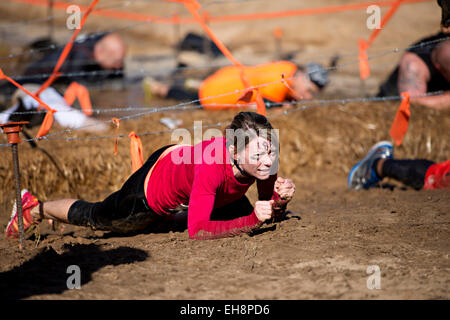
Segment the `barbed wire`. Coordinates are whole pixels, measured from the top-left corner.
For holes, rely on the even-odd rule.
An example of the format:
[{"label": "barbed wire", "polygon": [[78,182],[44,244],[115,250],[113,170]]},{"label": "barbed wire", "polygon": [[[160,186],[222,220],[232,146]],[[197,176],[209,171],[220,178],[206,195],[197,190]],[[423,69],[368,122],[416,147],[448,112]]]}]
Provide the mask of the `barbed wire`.
[{"label": "barbed wire", "polygon": [[[200,102],[204,100],[208,100],[225,96],[240,93],[249,90],[256,89],[273,84],[279,83],[283,81],[281,78],[280,80],[255,86],[241,90],[235,90],[231,92],[224,93],[213,97],[207,97],[200,99],[196,99],[188,102],[184,102],[173,106],[158,108],[154,108],[150,110],[132,115],[126,116],[119,118],[119,120],[125,120],[143,116],[152,113],[159,112],[163,110],[176,110],[178,109],[183,110],[195,108],[201,108],[201,106],[194,106],[190,108],[188,105]],[[65,133],[69,133],[78,130],[98,125],[98,123],[85,126],[78,127],[55,132],[46,136],[40,138],[36,138],[25,140],[28,141],[32,141],[43,140],[48,139],[53,136]],[[450,39],[450,37],[445,37],[447,38],[433,40],[406,48],[408,49],[418,47],[423,47],[429,44],[439,42]],[[396,48],[388,51],[374,56],[367,57],[370,60],[395,52],[399,52],[401,50]],[[326,68],[324,69],[333,70],[337,70],[338,68],[342,68],[352,64],[359,63],[359,60],[347,63],[339,65]],[[291,80],[296,76],[289,78],[283,80]],[[112,120],[102,121],[105,122],[112,122]],[[312,71],[306,74],[310,74],[316,71]],[[346,100],[338,100],[342,102]],[[368,99],[363,101],[369,101]]]},{"label": "barbed wire", "polygon": [[[432,40],[406,47],[390,49],[375,55],[368,56],[368,60],[372,60],[392,53],[397,53],[403,51],[410,50],[427,46],[433,44],[448,40],[450,39],[450,36]],[[66,78],[90,76],[105,75],[121,75],[125,73],[121,70],[100,70],[98,71],[74,72],[67,73],[63,73],[59,76]],[[16,77],[12,76],[14,80],[19,82],[24,79],[36,79],[47,78],[52,75],[49,72],[48,74],[44,74],[17,76]],[[172,69],[172,72],[191,69],[195,70],[196,69],[206,68],[209,66],[189,66],[179,67]],[[328,67],[329,70],[335,70],[339,67],[344,67],[350,64],[354,64],[354,61],[350,61],[350,62],[336,66]],[[147,75],[142,68],[139,73]],[[224,64],[219,66],[225,66]]]},{"label": "barbed wire", "polygon": [[[400,48],[395,48],[381,53],[376,55],[368,56],[368,60],[372,60],[392,53],[396,53],[401,51],[415,49],[413,48],[425,47],[432,44],[448,40],[450,39],[450,35],[449,37],[442,38],[420,43],[415,45],[399,49]],[[119,75],[123,74],[123,70],[100,70],[102,71],[79,72],[69,73],[63,74],[59,77],[78,77],[88,75],[100,75],[105,74],[112,75],[110,74]],[[330,71],[335,70],[354,64],[359,63],[359,60],[355,61],[351,61],[343,64],[324,68]],[[40,74],[42,75],[27,76],[27,79],[35,77],[36,78],[40,77],[47,78],[52,74]],[[19,81],[24,80],[25,76],[21,77],[16,77],[14,81]],[[180,67],[180,69],[187,69],[191,67]],[[314,70],[309,73],[315,72]],[[281,80],[276,82],[280,82]]]},{"label": "barbed wire", "polygon": [[[330,104],[343,105],[356,102],[360,102],[364,103],[371,102],[376,102],[397,101],[403,98],[399,95],[394,96],[380,97],[361,97],[341,99],[323,99],[311,100],[306,103],[303,101],[294,101],[281,103],[267,102],[265,103],[268,108],[283,106],[286,105],[299,106],[298,108],[286,110],[278,114],[272,114],[265,117],[269,119],[279,116],[287,115],[294,112],[303,111],[307,109],[329,106]],[[41,140],[61,140],[65,141],[84,140],[92,140],[129,137],[125,134],[102,136],[74,137],[59,137],[52,135],[48,135],[40,138],[24,139],[25,142]],[[165,130],[141,133],[136,135],[140,136],[156,135],[173,132],[177,128]],[[437,91],[418,95],[411,95],[410,99],[442,95],[444,91]],[[235,107],[241,109],[245,108],[246,109],[256,108],[256,104],[248,104],[244,105],[240,104],[233,104],[228,107]],[[152,113],[171,110],[178,106],[171,106],[152,109]],[[200,109],[204,108],[201,106],[184,106],[184,110]],[[222,126],[224,122],[219,122],[219,123],[202,126],[203,127],[215,127]],[[120,120],[129,119],[135,117],[135,115],[122,117]],[[8,143],[6,144],[0,144],[0,149],[12,145]],[[69,132],[74,131],[71,129],[59,131],[59,133]],[[216,104],[207,104],[207,106],[213,106]],[[112,120],[108,120],[104,122],[112,122]],[[195,129],[195,126],[187,129]],[[88,125],[82,128],[90,127]]]},{"label": "barbed wire", "polygon": [[[148,111],[156,109],[160,111],[154,111],[156,112],[163,112],[168,110],[159,110],[160,108],[166,108],[164,107],[160,107],[138,106],[127,106],[125,107],[121,107],[101,109],[93,109],[92,112],[93,114],[97,114],[115,112],[119,112],[142,111]],[[44,114],[48,111],[43,110],[38,111],[24,111],[18,112],[8,113],[8,115],[19,115],[40,114]],[[59,113],[67,113],[80,112],[79,109],[72,108],[71,110],[66,110],[56,111]],[[228,107],[232,108],[233,107],[242,107],[242,104],[220,104],[220,106]],[[216,104],[204,104],[201,106],[196,106],[196,108],[200,108],[203,106],[208,106],[213,107],[218,105]],[[3,113],[7,112],[0,112],[0,116]],[[248,106],[253,104],[245,104]]]},{"label": "barbed wire", "polygon": [[[345,104],[355,102],[370,102],[393,101],[399,100],[402,96],[377,97],[361,97],[337,99],[316,99],[295,101],[277,102],[266,101],[265,104],[267,108],[277,107],[287,105],[299,105],[324,104],[329,104],[333,103],[340,104]],[[151,113],[155,113],[173,110],[175,106],[161,107],[137,106],[127,106],[125,107],[106,108],[98,109],[93,109],[92,113],[97,114],[115,112],[146,111]],[[256,108],[256,103],[240,104],[229,104],[205,103],[200,106],[193,106],[192,109],[200,109],[204,107],[218,107],[216,106],[231,108]],[[25,111],[8,113],[8,115],[19,115],[40,114],[44,114],[48,111],[42,110],[38,111]],[[435,91],[420,95],[412,96],[410,98],[418,98],[442,95],[444,91]],[[80,112],[79,109],[72,108],[71,110],[66,110],[56,111],[59,113],[65,113]],[[183,108],[183,110],[188,110],[188,108]],[[6,112],[1,112],[1,114]]]},{"label": "barbed wire", "polygon": [[[241,93],[247,90],[252,89],[256,89],[264,87],[270,85],[282,82],[284,79],[280,79],[280,80],[255,86],[241,90],[237,90],[230,92],[225,93],[211,97],[207,97],[200,99],[196,99],[191,101],[178,104],[174,106],[160,108],[158,109],[165,110],[170,110],[183,109],[188,105],[200,102],[204,100],[209,100],[214,98],[218,98],[229,95],[234,94]],[[52,136],[64,133],[69,133],[73,131],[95,126],[100,125],[101,121],[99,123],[95,124],[88,125],[75,128],[67,129],[50,134],[40,138],[28,139],[31,141],[42,140]],[[118,120],[123,120],[130,119],[146,115],[152,113],[157,112],[158,108],[154,108],[149,111],[142,112],[137,114],[123,117]],[[352,64],[359,63],[359,60],[327,68],[324,69],[334,70],[345,67]],[[370,60],[382,56],[386,54],[400,51],[396,48],[384,54],[380,54],[376,56],[371,56],[367,58]],[[429,41],[429,43],[443,41],[443,39],[436,39],[438,40]],[[415,46],[426,46],[422,43]],[[284,80],[292,80],[295,76]],[[105,122],[112,122],[112,120],[102,121]],[[310,74],[316,71],[312,71],[306,74]],[[450,38],[449,36],[446,39]]]}]

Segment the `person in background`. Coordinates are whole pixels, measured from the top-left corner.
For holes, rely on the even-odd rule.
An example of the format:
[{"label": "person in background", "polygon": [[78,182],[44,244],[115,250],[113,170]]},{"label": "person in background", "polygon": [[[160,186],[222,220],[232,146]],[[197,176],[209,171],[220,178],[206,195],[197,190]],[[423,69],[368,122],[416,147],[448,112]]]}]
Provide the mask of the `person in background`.
[{"label": "person in background", "polygon": [[[277,61],[255,66],[244,66],[244,72],[251,86],[260,86],[260,92],[264,100],[282,106],[284,102],[303,99],[311,99],[327,86],[329,81],[327,69],[317,63],[311,63],[304,67],[288,61]],[[234,107],[245,89],[241,76],[242,67],[228,66],[220,69],[202,81],[193,81],[189,79],[180,85],[170,85],[151,79],[146,79],[146,85],[152,94],[162,98],[191,101],[200,99],[199,103],[206,109],[224,109]],[[256,98],[254,94],[246,103],[242,103],[243,108],[247,104],[255,102]]]},{"label": "person in background", "polygon": [[[73,46],[64,62],[59,70],[61,74],[54,82],[55,85],[61,84],[67,85],[74,81],[88,85],[111,79],[122,78],[127,47],[121,37],[115,33],[103,33],[97,34],[80,36],[75,40]],[[38,60],[33,62],[26,67],[22,76],[13,78],[20,84],[43,84],[49,77],[52,73],[63,50],[64,46],[53,49],[48,53],[43,54]],[[16,88],[8,82],[0,85],[0,93],[4,96],[2,100],[8,100],[4,97],[12,95]],[[50,49],[49,42],[45,41],[40,46],[46,46],[46,49]],[[46,52],[42,49],[36,48],[36,51]]]},{"label": "person in background", "polygon": [[[103,33],[78,37],[73,46],[66,59],[59,70],[63,75],[56,80],[66,83],[74,81],[87,82],[93,82],[123,75],[124,60],[126,55],[127,48],[121,37],[115,33]],[[19,83],[43,83],[48,77],[40,78],[35,76],[40,75],[51,74],[64,48],[60,48],[49,53],[37,61],[34,62],[26,68],[24,74]],[[71,73],[95,72],[96,71],[100,73],[94,74],[64,77],[64,74]],[[112,71],[103,73],[99,71]]]},{"label": "person in background", "polygon": [[[49,87],[40,94],[40,99],[50,107],[55,110],[54,117],[55,121],[60,125],[67,128],[78,129],[89,132],[101,132],[107,130],[108,126],[104,123],[91,118],[89,113],[71,107],[65,100],[63,96],[58,93],[53,87]],[[27,128],[41,125],[45,116],[45,112],[37,112],[40,103],[20,89],[17,89],[11,98],[10,107],[6,110],[0,113],[0,123],[23,121],[28,121]],[[33,93],[39,90],[40,85],[36,84],[24,84],[24,88]]]},{"label": "person in background", "polygon": [[442,10],[441,27],[441,31],[434,35],[425,38],[413,44],[403,55],[399,64],[383,84],[379,87],[378,97],[397,96],[402,92],[407,92],[411,95],[422,95],[431,92],[443,91],[442,95],[411,98],[411,102],[417,103],[426,107],[437,109],[445,109],[450,108],[450,0],[437,0]]},{"label": "person in background", "polygon": [[383,141],[376,144],[371,148],[366,156],[352,168],[349,174],[347,183],[350,190],[357,190],[368,189],[378,187],[383,178],[387,177],[397,180],[405,185],[417,190],[426,189],[424,190],[437,189],[450,189],[450,160],[438,163],[425,159],[394,159],[393,152],[393,147],[391,142]]}]

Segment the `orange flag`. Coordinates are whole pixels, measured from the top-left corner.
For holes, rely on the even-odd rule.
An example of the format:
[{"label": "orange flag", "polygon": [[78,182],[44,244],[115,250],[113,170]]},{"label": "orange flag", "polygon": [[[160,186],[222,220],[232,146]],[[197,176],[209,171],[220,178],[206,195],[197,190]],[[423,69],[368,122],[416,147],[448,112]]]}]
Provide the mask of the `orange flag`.
[{"label": "orange flag", "polygon": [[54,110],[51,108],[38,97],[37,94],[34,94],[32,93],[21,85],[11,78],[7,76],[3,73],[2,69],[0,67],[0,79],[4,79],[8,81],[18,88],[20,89],[29,95],[39,103],[39,105],[43,107],[49,111],[56,112],[56,110]]},{"label": "orange flag", "polygon": [[57,71],[53,71],[52,75],[44,82],[36,93],[37,97],[38,96],[52,84],[62,73],[61,73]]},{"label": "orange flag", "polygon": [[410,95],[406,92],[401,92],[402,100],[390,130],[390,134],[392,138],[397,146],[401,145],[403,138],[406,133],[408,128],[408,124],[410,116]]},{"label": "orange flag", "polygon": [[64,48],[55,66],[51,76],[43,83],[41,87],[36,93],[37,96],[52,84],[61,74],[59,70],[63,64],[71,50],[73,46],[75,40],[77,36],[83,27],[86,20],[89,15],[99,0],[93,0],[84,15],[80,23],[79,28],[76,29],[71,38]]},{"label": "orange flag", "polygon": [[1,69],[0,70],[0,79],[4,79],[8,81],[29,95],[39,103],[39,107],[44,107],[48,111],[41,126],[41,127],[38,132],[37,138],[44,136],[49,132],[53,123],[53,113],[57,111],[51,108],[38,97],[37,94],[34,94],[16,82],[16,81],[9,77],[5,75]]},{"label": "orange flag", "polygon": [[139,169],[143,164],[144,163],[143,156],[143,151],[142,144],[140,139],[132,130],[129,134],[130,140],[131,138],[130,146],[130,150],[132,165],[132,169],[133,173]]},{"label": "orange flag", "polygon": [[256,93],[257,112],[257,113],[261,115],[266,116],[266,108],[265,103],[261,94],[259,90],[257,90]]},{"label": "orange flag", "polygon": [[360,78],[363,80],[367,79],[370,75],[370,69],[368,61],[367,51],[368,47],[368,43],[361,39],[359,41],[359,60]]},{"label": "orange flag", "polygon": [[72,106],[77,96],[78,83],[76,82],[72,82],[67,88],[64,94],[64,100],[71,106]]},{"label": "orange flag", "polygon": [[[247,78],[245,74],[244,65],[240,62],[233,56],[229,50],[217,36],[213,32],[205,22],[205,16],[202,17],[198,11],[202,7],[197,0],[166,0],[172,2],[179,2],[184,4],[186,8],[200,25],[210,38],[224,55],[226,57],[236,66],[241,67],[241,78],[244,84],[245,88],[249,89],[245,91],[237,101],[244,101],[247,99],[251,99],[252,95],[249,94],[254,90],[250,90],[250,83]],[[261,95],[258,88],[255,89],[257,94],[256,98],[257,108],[257,113],[266,116],[266,111],[265,104]]]},{"label": "orange flag", "polygon": [[198,11],[202,6],[195,0],[176,0],[172,2],[180,2],[184,4],[186,8],[200,25],[207,34],[220,50],[234,65],[239,66],[243,65],[236,59],[234,57],[228,49],[223,43],[213,32],[205,22],[202,17]]},{"label": "orange flag", "polygon": [[399,7],[404,0],[398,0],[393,4],[392,4],[390,9],[388,11],[383,17],[381,21],[380,26],[379,28],[375,28],[370,36],[370,37],[367,43],[367,47],[370,47],[373,43],[375,39],[387,23],[392,17]]},{"label": "orange flag", "polygon": [[274,36],[277,38],[282,38],[283,34],[283,32],[282,28],[275,28],[273,31]]},{"label": "orange flag", "polygon": [[202,18],[205,23],[208,24],[210,20],[210,16],[208,12],[207,11],[203,11],[202,14]]},{"label": "orange flag", "polygon": [[89,116],[93,114],[91,101],[90,99],[88,90],[85,86],[80,84],[76,82],[72,82],[66,90],[64,95],[64,99],[71,107],[77,97],[79,101],[82,109],[85,114]]},{"label": "orange flag", "polygon": [[368,48],[372,45],[374,41],[380,32],[398,9],[400,5],[404,0],[397,0],[391,7],[388,12],[384,15],[380,24],[380,28],[376,28],[371,34],[369,39],[367,42],[361,39],[359,41],[359,58],[360,78],[363,80],[367,79],[370,75],[370,69],[368,61],[367,52]]},{"label": "orange flag", "polygon": [[246,89],[239,97],[236,102],[242,102],[247,103],[251,102],[253,95],[253,91],[255,90],[250,89]]},{"label": "orange flag", "polygon": [[237,103],[239,102],[243,102],[248,103],[250,102],[253,96],[253,94],[256,94],[255,98],[257,107],[257,113],[266,116],[266,108],[265,103],[261,94],[259,90],[259,88],[251,89],[251,86],[246,74],[245,75],[245,70],[244,66],[240,66],[241,70],[240,75],[243,83],[246,88],[239,98],[237,99]]},{"label": "orange flag", "polygon": [[53,115],[54,111],[52,110],[51,110],[46,113],[46,114],[42,124],[37,134],[36,138],[39,138],[44,136],[47,135],[51,128],[53,123]]},{"label": "orange flag", "polygon": [[120,124],[120,120],[117,118],[112,118],[113,123],[116,125],[116,133],[115,142],[114,155],[117,155],[118,153],[118,137]]}]

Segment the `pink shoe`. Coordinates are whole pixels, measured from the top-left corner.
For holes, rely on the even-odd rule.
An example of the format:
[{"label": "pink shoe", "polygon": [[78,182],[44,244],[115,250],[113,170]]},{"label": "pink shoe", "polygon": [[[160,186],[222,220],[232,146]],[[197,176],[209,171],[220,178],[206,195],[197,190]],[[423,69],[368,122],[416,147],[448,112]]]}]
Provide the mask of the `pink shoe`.
[{"label": "pink shoe", "polygon": [[[31,216],[31,209],[39,205],[38,199],[30,193],[27,189],[23,189],[21,193],[22,195],[22,207],[23,215],[24,231],[28,229],[33,225],[39,224],[38,222],[33,220]],[[17,204],[15,200],[14,204],[10,222],[8,224],[5,231],[6,233],[6,238],[18,238],[19,231],[18,225],[17,208]]]}]

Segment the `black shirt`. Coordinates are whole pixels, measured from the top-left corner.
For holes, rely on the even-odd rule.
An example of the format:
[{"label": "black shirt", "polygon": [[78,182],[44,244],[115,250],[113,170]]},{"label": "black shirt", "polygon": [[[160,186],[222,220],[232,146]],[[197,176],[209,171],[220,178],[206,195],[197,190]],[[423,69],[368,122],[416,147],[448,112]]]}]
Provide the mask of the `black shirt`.
[{"label": "black shirt", "polygon": [[[74,42],[73,46],[66,59],[59,70],[62,75],[54,82],[63,83],[69,83],[73,81],[86,82],[95,82],[117,77],[123,75],[123,70],[105,70],[94,60],[94,47],[97,42],[106,35],[105,33],[87,36],[80,37]],[[21,76],[18,82],[23,83],[41,83],[45,82],[53,70],[64,48],[60,48],[46,55],[42,58],[28,66],[22,78]],[[71,73],[68,77],[67,73]]]},{"label": "black shirt", "polygon": [[[450,90],[450,84],[434,66],[431,60],[431,53],[436,46],[440,43],[439,39],[444,39],[450,36],[440,32],[441,33],[422,39],[411,46],[414,47],[406,51],[415,53],[426,65],[430,73],[430,79],[427,83],[427,92],[443,91]],[[398,96],[399,94],[397,83],[399,72],[399,67],[397,67],[384,83],[380,86],[378,95],[379,97],[390,96]],[[420,45],[423,43],[427,43],[429,42],[433,42],[425,45]]]}]

